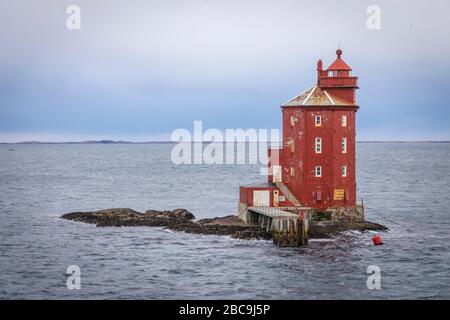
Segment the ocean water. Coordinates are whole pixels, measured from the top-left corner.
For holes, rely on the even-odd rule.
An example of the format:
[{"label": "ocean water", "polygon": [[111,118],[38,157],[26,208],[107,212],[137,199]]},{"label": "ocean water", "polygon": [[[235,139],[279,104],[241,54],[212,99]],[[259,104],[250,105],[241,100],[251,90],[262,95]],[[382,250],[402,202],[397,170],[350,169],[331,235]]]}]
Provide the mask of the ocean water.
[{"label": "ocean water", "polygon": [[[58,218],[67,212],[118,207],[129,207],[137,210],[186,208],[200,218],[226,215],[236,213],[239,185],[264,180],[257,165],[174,165],[170,160],[171,144],[112,144],[0,145],[0,299],[51,299],[109,299],[114,298],[137,299],[349,299],[450,298],[450,143],[357,143],[358,198],[364,198],[367,219],[387,226],[390,230],[381,234],[386,245],[374,247],[371,242],[372,233],[346,232],[328,240],[312,241],[307,248],[278,248],[269,241],[245,241],[226,237],[170,232],[161,228],[140,227],[132,228],[97,227]],[[66,285],[67,277],[66,270],[69,265],[78,265],[81,270],[81,290],[69,290]],[[381,271],[381,290],[369,290],[366,283],[369,265],[378,265]]]}]

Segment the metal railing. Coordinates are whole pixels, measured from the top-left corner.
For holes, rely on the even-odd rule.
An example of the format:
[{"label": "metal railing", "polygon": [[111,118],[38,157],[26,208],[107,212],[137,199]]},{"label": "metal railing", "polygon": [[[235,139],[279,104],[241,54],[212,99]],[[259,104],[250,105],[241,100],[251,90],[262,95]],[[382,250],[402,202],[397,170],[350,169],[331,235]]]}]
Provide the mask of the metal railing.
[{"label": "metal railing", "polygon": [[279,217],[297,219],[300,217],[298,215],[290,212],[284,211],[280,209],[275,207],[263,206],[251,206],[253,207],[248,207],[248,210],[264,215],[271,217]]}]

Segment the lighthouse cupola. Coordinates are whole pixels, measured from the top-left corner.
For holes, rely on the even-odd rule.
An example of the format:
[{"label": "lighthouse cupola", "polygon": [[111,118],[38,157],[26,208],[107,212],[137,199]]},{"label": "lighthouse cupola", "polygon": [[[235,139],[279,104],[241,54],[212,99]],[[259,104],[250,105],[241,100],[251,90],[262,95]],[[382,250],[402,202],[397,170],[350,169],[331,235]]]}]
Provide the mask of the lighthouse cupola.
[{"label": "lighthouse cupola", "polygon": [[336,96],[349,102],[354,103],[356,102],[356,89],[358,89],[357,82],[357,77],[350,76],[352,70],[350,66],[343,61],[342,56],[343,52],[341,48],[336,49],[336,58],[334,62],[325,70],[318,70],[318,83],[319,87],[326,90]]}]

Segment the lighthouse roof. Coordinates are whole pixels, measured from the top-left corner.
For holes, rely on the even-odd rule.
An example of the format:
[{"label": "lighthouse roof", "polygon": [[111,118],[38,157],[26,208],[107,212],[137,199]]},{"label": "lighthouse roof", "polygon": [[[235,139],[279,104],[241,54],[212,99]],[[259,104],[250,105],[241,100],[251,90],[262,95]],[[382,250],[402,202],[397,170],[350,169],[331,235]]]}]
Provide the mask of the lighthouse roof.
[{"label": "lighthouse roof", "polygon": [[355,104],[348,102],[333,95],[322,89],[317,85],[309,89],[297,96],[292,99],[281,105],[283,107],[308,106],[356,106]]},{"label": "lighthouse roof", "polygon": [[327,70],[330,71],[350,71],[352,70],[351,67],[346,64],[341,57],[342,53],[342,50],[340,49],[339,48],[336,52],[337,57],[335,61],[329,66]]}]

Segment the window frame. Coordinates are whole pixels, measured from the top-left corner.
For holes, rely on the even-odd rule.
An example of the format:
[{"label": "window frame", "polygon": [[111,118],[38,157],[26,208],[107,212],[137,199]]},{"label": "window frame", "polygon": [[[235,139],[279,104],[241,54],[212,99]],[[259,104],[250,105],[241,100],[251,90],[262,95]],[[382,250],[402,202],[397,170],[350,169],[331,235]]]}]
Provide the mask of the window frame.
[{"label": "window frame", "polygon": [[315,166],[314,173],[315,173],[315,177],[319,177],[318,178],[322,177],[322,166]]},{"label": "window frame", "polygon": [[347,115],[342,115],[341,122],[342,127],[347,127]]},{"label": "window frame", "polygon": [[347,138],[345,137],[344,136],[341,140],[341,152],[344,154],[348,153],[347,152]]},{"label": "window frame", "polygon": [[347,177],[348,173],[348,170],[347,165],[342,165],[341,168],[341,176],[343,177]]},{"label": "window frame", "polygon": [[321,154],[322,152],[322,138],[320,137],[316,137],[315,140],[315,147],[314,145],[315,153],[317,154]]},{"label": "window frame", "polygon": [[[320,115],[315,115],[314,120],[315,127],[321,127],[322,125],[322,116]],[[319,120],[319,122],[316,121]]]}]

